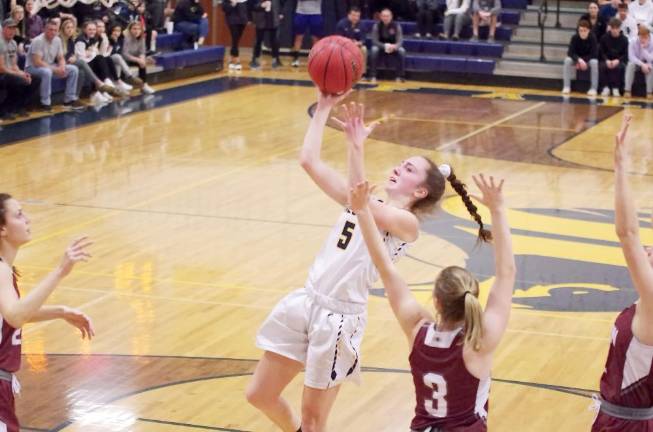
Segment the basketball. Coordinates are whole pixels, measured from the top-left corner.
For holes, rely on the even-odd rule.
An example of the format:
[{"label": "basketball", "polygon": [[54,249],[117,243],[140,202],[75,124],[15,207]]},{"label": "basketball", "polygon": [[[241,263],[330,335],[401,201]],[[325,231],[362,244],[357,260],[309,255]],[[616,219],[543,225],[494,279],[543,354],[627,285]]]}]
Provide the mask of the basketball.
[{"label": "basketball", "polygon": [[351,40],[341,36],[329,36],[318,41],[310,51],[308,61],[308,71],[312,80],[319,89],[325,94],[341,94],[349,90],[361,78],[363,71],[363,58],[360,48]]}]

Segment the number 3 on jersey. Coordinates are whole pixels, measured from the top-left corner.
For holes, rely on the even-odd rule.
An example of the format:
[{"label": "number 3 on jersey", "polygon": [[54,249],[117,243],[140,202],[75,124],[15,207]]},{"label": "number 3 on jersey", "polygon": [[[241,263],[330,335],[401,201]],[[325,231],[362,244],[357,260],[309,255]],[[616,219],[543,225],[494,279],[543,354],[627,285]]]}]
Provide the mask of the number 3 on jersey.
[{"label": "number 3 on jersey", "polygon": [[442,418],[447,416],[447,402],[445,398],[447,394],[447,386],[446,382],[442,376],[434,373],[429,373],[424,376],[423,381],[426,386],[433,390],[432,395],[432,399],[425,399],[425,409],[432,417]]},{"label": "number 3 on jersey", "polygon": [[349,244],[353,236],[353,231],[356,225],[350,221],[346,221],[344,227],[337,245],[341,249],[345,250]]}]

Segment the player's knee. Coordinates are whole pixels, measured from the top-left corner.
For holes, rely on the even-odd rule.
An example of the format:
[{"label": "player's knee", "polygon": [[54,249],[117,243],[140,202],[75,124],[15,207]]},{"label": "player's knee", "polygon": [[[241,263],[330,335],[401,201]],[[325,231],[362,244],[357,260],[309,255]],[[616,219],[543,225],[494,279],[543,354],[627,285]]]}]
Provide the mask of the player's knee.
[{"label": "player's knee", "polygon": [[270,395],[265,392],[265,389],[259,386],[254,383],[250,383],[247,387],[245,392],[245,396],[248,403],[257,408],[262,409],[272,404],[273,399]]},{"label": "player's knee", "polygon": [[322,424],[323,420],[319,411],[311,408],[312,407],[302,407],[302,432],[320,432],[320,425]]}]

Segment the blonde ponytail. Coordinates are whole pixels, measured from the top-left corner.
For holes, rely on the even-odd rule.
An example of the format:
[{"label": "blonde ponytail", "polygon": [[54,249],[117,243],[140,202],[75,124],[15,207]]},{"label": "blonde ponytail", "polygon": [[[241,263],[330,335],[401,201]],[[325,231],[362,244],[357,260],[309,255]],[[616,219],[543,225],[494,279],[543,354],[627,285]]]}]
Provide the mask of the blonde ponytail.
[{"label": "blonde ponytail", "polygon": [[482,331],[482,315],[483,311],[480,303],[477,297],[470,291],[466,291],[464,295],[464,313],[465,343],[470,345],[474,351],[479,351],[481,347]]}]

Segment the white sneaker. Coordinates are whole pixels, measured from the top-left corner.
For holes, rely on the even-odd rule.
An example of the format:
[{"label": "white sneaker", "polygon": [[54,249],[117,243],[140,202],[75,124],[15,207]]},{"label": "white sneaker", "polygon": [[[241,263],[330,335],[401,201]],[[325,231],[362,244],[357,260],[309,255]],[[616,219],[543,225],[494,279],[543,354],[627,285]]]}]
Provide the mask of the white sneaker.
[{"label": "white sneaker", "polygon": [[105,99],[100,92],[95,92],[91,95],[90,100],[93,105],[101,105],[106,103]]},{"label": "white sneaker", "polygon": [[565,87],[562,89],[562,93],[565,94],[569,94],[570,92],[570,87]]},{"label": "white sneaker", "polygon": [[107,102],[108,103],[113,101],[113,97],[107,93],[100,93],[103,98],[104,98],[105,102]]},{"label": "white sneaker", "polygon": [[298,59],[294,60],[293,61],[291,64],[292,67],[299,67],[300,65],[300,63]]},{"label": "white sneaker", "polygon": [[588,96],[593,97],[597,95],[597,91],[594,89],[590,89],[587,93]]},{"label": "white sneaker", "polygon": [[238,63],[234,65],[234,70],[237,71],[242,71],[242,65],[239,63]]},{"label": "white sneaker", "polygon": [[612,93],[613,96],[615,97],[619,97],[621,96],[620,92],[618,88],[613,88]]},{"label": "white sneaker", "polygon": [[610,89],[608,87],[604,87],[601,93],[601,96],[608,97],[606,96],[610,96]]},{"label": "white sneaker", "polygon": [[133,88],[134,87],[126,83],[121,80],[118,80],[117,83],[116,87],[121,91],[125,93],[129,93]]},{"label": "white sneaker", "polygon": [[104,84],[105,84],[110,87],[115,88],[115,86],[113,82],[108,78],[106,80],[105,78]]},{"label": "white sneaker", "polygon": [[142,92],[147,95],[151,95],[151,94],[155,93],[155,90],[152,88],[146,83],[146,85],[145,83],[142,89]]},{"label": "white sneaker", "polygon": [[232,63],[229,63],[228,69],[231,71],[235,71],[236,69],[236,64]]}]

